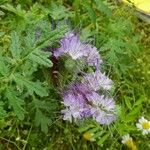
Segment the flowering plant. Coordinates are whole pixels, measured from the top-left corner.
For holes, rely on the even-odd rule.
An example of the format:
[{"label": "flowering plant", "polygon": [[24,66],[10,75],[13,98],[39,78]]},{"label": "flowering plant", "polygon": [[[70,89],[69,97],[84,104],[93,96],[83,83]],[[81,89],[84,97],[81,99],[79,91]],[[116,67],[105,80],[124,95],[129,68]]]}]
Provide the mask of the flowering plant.
[{"label": "flowering plant", "polygon": [[74,120],[76,121],[84,118],[88,118],[91,117],[101,124],[109,124],[114,121],[116,120],[115,106],[115,102],[112,97],[111,99],[105,91],[109,91],[113,85],[112,80],[107,77],[101,70],[102,60],[96,48],[89,44],[82,43],[77,35],[73,32],[69,32],[65,34],[65,37],[60,40],[60,47],[56,49],[54,49],[53,54],[55,57],[59,59],[59,57],[66,55],[66,56],[70,56],[70,59],[77,60],[75,61],[81,60],[85,66],[82,66],[82,69],[88,66],[89,67],[93,67],[92,72],[88,73],[83,70],[79,69],[82,73],[81,77],[77,75],[76,79],[72,84],[67,87],[67,90],[64,90],[63,95],[63,103],[65,107],[66,108],[61,111],[63,115],[63,119],[71,121]]}]

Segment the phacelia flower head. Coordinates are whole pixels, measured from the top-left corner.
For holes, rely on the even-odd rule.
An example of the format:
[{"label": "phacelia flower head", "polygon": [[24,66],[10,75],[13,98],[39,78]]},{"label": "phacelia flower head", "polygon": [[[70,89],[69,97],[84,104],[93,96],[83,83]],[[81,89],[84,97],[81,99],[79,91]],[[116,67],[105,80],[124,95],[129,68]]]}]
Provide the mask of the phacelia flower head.
[{"label": "phacelia flower head", "polygon": [[72,32],[69,32],[65,34],[65,37],[60,40],[60,48],[56,49],[53,53],[56,58],[65,54],[67,54],[72,57],[71,58],[75,60],[78,59],[85,59],[85,61],[86,61],[88,65],[93,66],[97,66],[101,64],[102,62],[102,61],[98,52],[96,48],[97,47],[93,47],[89,44],[82,43],[79,38],[76,34]]},{"label": "phacelia flower head", "polygon": [[105,124],[107,125],[111,123],[116,120],[115,109],[115,103],[113,99],[111,98],[105,97],[107,96],[97,94],[96,92],[92,92],[91,94],[87,94],[86,96],[88,101],[90,102],[91,106],[91,112],[92,116],[95,120],[101,124]]},{"label": "phacelia flower head", "polygon": [[97,91],[101,88],[103,88],[105,90],[110,90],[112,86],[112,80],[110,80],[103,72],[102,74],[100,70],[98,70],[94,72],[86,75],[84,76],[84,80],[83,82],[88,84],[89,87],[95,91]]},{"label": "phacelia flower head", "polygon": [[60,48],[56,49],[54,52],[54,56],[57,57],[61,56],[62,55],[67,54],[73,58],[71,59],[74,59],[75,60],[84,56],[86,51],[85,46],[85,45],[81,43],[79,37],[72,32],[67,32],[69,33],[66,33],[64,38],[61,39],[60,44]]},{"label": "phacelia flower head", "polygon": [[87,51],[86,56],[85,54],[87,64],[91,66],[98,66],[102,63],[102,59],[101,59],[98,51],[96,47],[92,47],[89,43],[86,47]]},{"label": "phacelia flower head", "polygon": [[143,135],[148,134],[150,133],[150,121],[149,121],[143,117],[142,116],[139,120],[139,123],[136,124],[137,128],[142,131],[142,133]]},{"label": "phacelia flower head", "polygon": [[[87,92],[85,88],[86,87],[81,87],[81,84],[74,84],[76,85],[72,85],[68,91],[68,92],[65,93],[63,97],[63,103],[66,108],[65,110],[62,110],[62,112],[64,115],[64,120],[67,120],[72,121],[72,117],[73,118],[76,120],[80,119],[85,118],[91,115],[90,110],[91,109],[87,106],[85,97],[83,93],[86,92]],[[81,93],[82,88],[83,90]]]},{"label": "phacelia flower head", "polygon": [[66,109],[61,112],[64,114],[64,120],[67,120],[72,121],[72,118],[74,118],[74,120],[78,120],[84,118],[93,117],[98,123],[107,125],[116,120],[115,109],[115,103],[113,100],[113,99],[106,97],[103,95],[100,96],[99,94],[95,92],[90,90],[88,86],[81,83],[79,84],[71,85],[73,86],[69,88],[71,89],[66,93],[65,93],[63,98],[64,100],[63,102]]}]

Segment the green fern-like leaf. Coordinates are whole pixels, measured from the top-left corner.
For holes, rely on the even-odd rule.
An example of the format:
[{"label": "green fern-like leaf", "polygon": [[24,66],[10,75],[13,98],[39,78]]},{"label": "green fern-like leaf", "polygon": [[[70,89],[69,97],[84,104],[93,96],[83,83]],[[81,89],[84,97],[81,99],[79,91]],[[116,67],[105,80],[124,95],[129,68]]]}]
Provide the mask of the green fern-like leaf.
[{"label": "green fern-like leaf", "polygon": [[94,0],[94,1],[96,5],[98,10],[104,14],[109,17],[112,15],[112,12],[110,8],[106,5],[104,3],[102,0]]},{"label": "green fern-like leaf", "polygon": [[13,109],[15,113],[20,120],[23,120],[24,119],[25,111],[22,106],[23,105],[25,104],[23,100],[17,96],[15,91],[11,88],[7,88],[6,92],[5,93],[6,96],[9,102],[9,104]]},{"label": "green fern-like leaf", "polygon": [[3,75],[1,76],[6,76],[9,72],[9,68],[5,60],[7,58],[3,57],[0,53],[0,76]]},{"label": "green fern-like leaf", "polygon": [[43,84],[39,81],[33,82],[23,76],[19,74],[14,74],[14,79],[17,84],[22,87],[23,86],[27,88],[29,95],[33,95],[34,93],[34,92],[38,95],[42,97],[44,96],[48,96],[48,94],[46,88],[41,85]]},{"label": "green fern-like leaf", "polygon": [[85,3],[83,5],[87,11],[89,16],[91,20],[95,25],[96,21],[96,14],[94,10],[95,9],[91,9],[93,8],[89,5],[91,4]]},{"label": "green fern-like leaf", "polygon": [[24,17],[26,13],[25,11],[21,9],[21,5],[17,5],[17,6],[15,9],[12,5],[8,4],[6,5],[2,5],[0,6],[1,8],[11,12],[15,14],[20,17],[24,18]]},{"label": "green fern-like leaf", "polygon": [[68,9],[61,5],[57,5],[53,3],[51,7],[51,9],[47,10],[48,14],[49,12],[51,16],[56,20],[62,19],[63,18],[67,18],[71,16],[72,14],[72,13],[68,11]]},{"label": "green fern-like leaf", "polygon": [[18,36],[16,32],[12,32],[11,37],[12,42],[10,46],[10,50],[14,59],[15,57],[16,59],[20,58],[20,54],[22,50],[20,46],[19,36]]},{"label": "green fern-like leaf", "polygon": [[0,119],[4,117],[6,114],[6,112],[3,107],[4,103],[0,101]]},{"label": "green fern-like leaf", "polygon": [[33,51],[29,56],[29,59],[34,62],[40,64],[38,65],[42,65],[46,67],[51,67],[52,65],[52,61],[51,63],[49,56],[50,58],[51,53],[50,52],[46,52],[39,50],[35,50],[37,51]]},{"label": "green fern-like leaf", "polygon": [[45,133],[49,132],[48,131],[48,124],[49,124],[51,120],[47,117],[38,109],[36,109],[35,122],[36,126],[40,126],[42,131]]}]

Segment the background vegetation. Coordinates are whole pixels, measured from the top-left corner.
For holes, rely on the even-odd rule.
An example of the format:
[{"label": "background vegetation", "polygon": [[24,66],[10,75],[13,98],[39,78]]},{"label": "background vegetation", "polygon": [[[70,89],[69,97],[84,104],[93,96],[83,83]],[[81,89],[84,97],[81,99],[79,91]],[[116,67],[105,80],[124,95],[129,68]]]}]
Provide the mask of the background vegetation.
[{"label": "background vegetation", "polygon": [[[59,0],[55,1],[41,0],[37,1],[29,0],[0,0],[0,14],[1,18],[0,23],[1,28],[0,31],[0,150],[13,149],[26,150],[76,150],[81,149],[85,150],[106,149],[113,150],[126,148],[121,142],[121,137],[126,134],[131,134],[139,150],[146,150],[150,149],[149,135],[144,136],[137,129],[135,124],[142,115],[150,120],[150,65],[150,25],[137,18],[136,11],[132,8],[124,5],[116,1],[96,0]],[[112,92],[116,101],[119,106],[118,111],[119,116],[117,121],[109,126],[102,126],[91,120],[86,120],[77,124],[67,122],[62,120],[60,111],[63,107],[61,103],[61,98],[53,82],[52,66],[53,64],[50,51],[54,46],[58,46],[59,39],[70,29],[71,29],[81,34],[81,39],[95,45],[98,49],[100,54],[105,62],[104,68],[114,82],[114,88]],[[87,134],[92,135],[92,142]]]}]

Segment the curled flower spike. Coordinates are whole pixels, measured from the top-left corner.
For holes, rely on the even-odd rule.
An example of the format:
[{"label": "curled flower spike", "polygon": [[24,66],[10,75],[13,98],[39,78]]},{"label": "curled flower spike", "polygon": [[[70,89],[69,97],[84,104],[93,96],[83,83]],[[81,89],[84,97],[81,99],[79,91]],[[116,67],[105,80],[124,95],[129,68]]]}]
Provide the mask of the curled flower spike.
[{"label": "curled flower spike", "polygon": [[127,147],[132,149],[133,150],[137,150],[137,148],[133,141],[132,136],[131,138],[129,134],[126,135],[125,134],[122,138],[122,143],[127,146]]},{"label": "curled flower spike", "polygon": [[97,91],[101,88],[103,88],[105,90],[110,90],[112,86],[112,81],[104,74],[99,71],[101,70],[97,70],[96,72],[91,73],[84,76],[84,80],[83,82],[87,83],[88,86],[95,91]]},{"label": "curled flower spike", "polygon": [[86,59],[88,65],[93,66],[99,66],[102,62],[102,61],[96,47],[93,47],[89,44],[85,47],[87,51],[88,52],[84,54],[87,54],[85,55]]},{"label": "curled flower spike", "polygon": [[143,117],[142,116],[139,120],[139,123],[136,124],[137,128],[142,131],[142,133],[143,135],[148,134],[150,133],[150,121],[149,121]]},{"label": "curled flower spike", "polygon": [[97,122],[101,124],[105,124],[107,125],[116,120],[116,116],[114,112],[115,112],[115,101],[114,103],[113,99],[106,97],[103,95],[100,96],[100,95],[95,92],[91,92],[93,93],[89,94],[86,96],[88,100],[91,104],[91,112],[92,116]]},{"label": "curled flower spike", "polygon": [[66,108],[65,110],[61,110],[64,116],[64,118],[62,119],[72,121],[72,117],[73,118],[76,120],[83,119],[81,118],[93,117],[98,123],[107,125],[116,120],[115,109],[115,103],[112,98],[109,98],[103,95],[100,96],[99,94],[95,92],[90,90],[86,85],[80,83],[80,84],[71,85],[73,86],[69,88],[71,89],[66,93],[65,93],[63,98],[64,100],[64,102],[63,102]]},{"label": "curled flower spike", "polygon": [[67,54],[72,57],[71,58],[75,60],[77,59],[84,58],[88,65],[93,66],[97,66],[101,64],[102,62],[102,61],[98,52],[96,48],[97,47],[93,47],[89,44],[85,44],[81,42],[79,38],[76,34],[72,32],[67,32],[69,33],[66,33],[64,38],[61,39],[60,44],[60,48],[56,49],[54,52],[54,56],[57,58],[65,54]]},{"label": "curled flower spike", "polygon": [[[66,109],[61,111],[64,116],[63,119],[65,120],[69,120],[71,123],[73,118],[74,119],[76,120],[74,121],[90,116],[91,112],[90,114],[90,109],[86,104],[86,100],[83,94],[80,90],[85,89],[84,87],[81,87],[81,84],[74,84],[76,85],[72,85],[72,86],[68,92],[64,93],[63,100],[64,100],[63,103],[65,105]],[[81,91],[84,92],[86,91]]]},{"label": "curled flower spike", "polygon": [[73,60],[74,59],[75,60],[83,56],[84,56],[85,52],[85,45],[81,43],[79,37],[72,32],[67,32],[69,33],[66,33],[64,38],[62,40],[61,38],[60,45],[61,45],[59,49],[58,47],[58,49],[54,51],[54,56],[57,57],[61,56],[62,55],[67,54],[71,56]]}]

